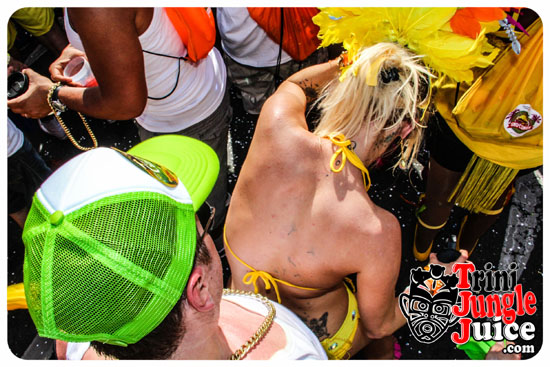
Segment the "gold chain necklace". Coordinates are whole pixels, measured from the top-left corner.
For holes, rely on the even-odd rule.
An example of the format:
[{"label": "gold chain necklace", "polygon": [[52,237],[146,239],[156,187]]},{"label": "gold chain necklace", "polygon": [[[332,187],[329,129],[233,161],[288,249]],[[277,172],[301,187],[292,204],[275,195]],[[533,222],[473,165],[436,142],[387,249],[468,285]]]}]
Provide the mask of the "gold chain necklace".
[{"label": "gold chain necklace", "polygon": [[223,289],[223,296],[233,295],[250,297],[260,301],[268,309],[268,314],[265,319],[256,332],[252,335],[250,339],[231,355],[230,360],[238,360],[243,359],[248,352],[264,338],[273,323],[276,313],[276,311],[272,303],[264,296],[250,292],[230,289]]},{"label": "gold chain necklace", "polygon": [[65,132],[67,136],[73,145],[80,150],[87,151],[98,147],[97,139],[96,138],[88,124],[85,118],[81,113],[77,111],[77,113],[81,119],[87,131],[91,138],[93,143],[93,147],[82,147],[74,138],[65,124],[61,117],[61,115],[56,112],[51,103],[52,94],[56,88],[60,86],[59,82],[55,84],[50,88],[47,98],[47,102],[52,110],[55,117]]}]

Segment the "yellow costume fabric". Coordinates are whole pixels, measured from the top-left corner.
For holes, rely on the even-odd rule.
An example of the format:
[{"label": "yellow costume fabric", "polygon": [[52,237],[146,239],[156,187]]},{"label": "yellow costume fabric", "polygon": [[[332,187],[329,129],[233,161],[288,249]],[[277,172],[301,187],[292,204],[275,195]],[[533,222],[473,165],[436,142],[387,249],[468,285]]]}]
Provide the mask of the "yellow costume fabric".
[{"label": "yellow costume fabric", "polygon": [[[358,325],[359,313],[356,297],[346,283],[346,289],[348,293],[348,311],[345,320],[339,329],[332,337],[325,339],[321,342],[326,352],[329,359],[341,359],[345,357],[351,348]],[[225,245],[233,257],[250,270],[243,278],[242,281],[245,284],[253,284],[255,289],[255,293],[258,293],[258,288],[256,282],[258,278],[263,280],[266,289],[274,288],[277,296],[278,302],[281,303],[277,282],[292,287],[307,290],[318,290],[315,288],[301,287],[279,279],[275,278],[265,271],[260,271],[255,269],[246,263],[233,252],[228,243],[226,236],[225,227],[223,235]]]},{"label": "yellow costume fabric", "polygon": [[[540,18],[527,30],[530,36],[524,35],[518,38],[523,48],[518,56],[509,48],[497,59],[495,65],[483,73],[463,95],[454,106],[456,83],[449,84],[437,91],[435,99],[436,108],[445,119],[449,126],[460,140],[479,157],[505,167],[517,169],[533,168],[542,164],[543,138],[542,124],[519,136],[513,136],[506,128],[505,121],[508,115],[514,112],[519,105],[529,104],[542,118],[543,110],[543,57],[543,30]],[[534,118],[520,114],[517,119]],[[538,121],[525,121],[530,123]]]},{"label": "yellow costume fabric", "polygon": [[[349,59],[353,60],[362,47],[368,47],[381,42],[397,43],[409,49],[417,55],[422,55],[425,64],[442,76],[448,76],[457,82],[465,81],[469,83],[473,81],[472,67],[489,67],[498,53],[497,49],[486,41],[485,34],[499,28],[498,20],[483,22],[480,26],[481,30],[474,39],[453,31],[451,21],[460,8],[448,7],[322,7],[320,13],[313,17],[313,22],[320,27],[318,37],[322,40],[321,47],[342,43],[348,54]],[[353,67],[349,66],[342,69],[342,79]]]},{"label": "yellow costume fabric", "polygon": [[12,47],[16,37],[17,31],[15,26],[13,23],[14,21],[34,36],[38,37],[43,35],[50,31],[54,21],[54,13],[53,8],[46,8],[28,7],[26,8],[21,8],[13,13],[8,23],[8,50]]},{"label": "yellow costume fabric", "polygon": [[475,213],[490,211],[521,169],[533,168],[542,164],[543,150],[543,129],[542,125],[543,107],[542,58],[543,30],[540,18],[527,29],[529,36],[518,37],[522,47],[521,53],[517,56],[509,46],[499,57],[494,66],[484,71],[470,87],[466,89],[455,106],[456,84],[452,83],[443,86],[437,91],[435,101],[436,108],[444,118],[453,132],[474,154],[471,161],[450,197],[449,201]]},{"label": "yellow costume fabric", "polygon": [[25,295],[23,283],[16,283],[18,284],[9,285],[7,288],[7,295],[8,311],[19,309],[26,309],[28,308]]}]

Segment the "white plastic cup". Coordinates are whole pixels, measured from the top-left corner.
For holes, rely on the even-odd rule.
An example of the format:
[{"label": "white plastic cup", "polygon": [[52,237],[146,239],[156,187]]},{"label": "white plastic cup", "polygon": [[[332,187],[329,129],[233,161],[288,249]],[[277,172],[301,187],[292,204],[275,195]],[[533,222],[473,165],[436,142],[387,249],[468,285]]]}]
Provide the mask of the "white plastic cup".
[{"label": "white plastic cup", "polygon": [[70,61],[66,66],[63,72],[65,77],[70,77],[73,83],[77,83],[83,86],[87,87],[96,86],[97,84],[96,80],[93,74],[90,66],[88,61],[85,57],[81,56],[77,56]]}]

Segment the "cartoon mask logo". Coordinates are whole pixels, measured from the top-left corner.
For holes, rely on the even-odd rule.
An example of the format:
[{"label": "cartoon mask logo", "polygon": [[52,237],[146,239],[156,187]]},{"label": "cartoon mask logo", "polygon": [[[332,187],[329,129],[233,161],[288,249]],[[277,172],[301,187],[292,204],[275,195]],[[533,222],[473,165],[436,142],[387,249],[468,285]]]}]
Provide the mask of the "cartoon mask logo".
[{"label": "cartoon mask logo", "polygon": [[444,275],[445,267],[435,264],[430,264],[430,271],[425,271],[421,268],[412,269],[410,279],[410,294],[402,293],[399,297],[399,305],[403,315],[407,318],[407,322],[410,330],[416,340],[422,343],[432,343],[441,337],[449,327],[455,324],[459,320],[456,316],[452,314],[452,306],[456,304],[458,293],[456,286],[458,283],[458,277],[456,274]]}]

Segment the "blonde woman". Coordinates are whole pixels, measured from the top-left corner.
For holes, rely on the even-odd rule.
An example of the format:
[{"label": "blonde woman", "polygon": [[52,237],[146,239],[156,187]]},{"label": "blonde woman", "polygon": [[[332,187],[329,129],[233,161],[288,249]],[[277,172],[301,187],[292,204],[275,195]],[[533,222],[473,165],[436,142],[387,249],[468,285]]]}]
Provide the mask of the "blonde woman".
[{"label": "blonde woman", "polygon": [[[401,139],[403,148],[401,165],[407,167],[417,151],[422,133],[422,107],[427,98],[426,88],[429,73],[418,58],[398,45],[383,43],[361,50],[340,81],[341,60],[335,60],[305,69],[291,76],[267,101],[262,109],[248,155],[236,184],[226,221],[225,246],[232,273],[231,288],[256,291],[289,307],[311,328],[321,341],[330,358],[339,359],[351,356],[364,347],[369,341],[390,335],[405,323],[395,296],[395,287],[400,267],[401,249],[400,224],[392,214],[374,204],[369,197],[370,180],[367,167],[383,155],[394,140]],[[319,124],[313,133],[308,131],[305,113],[307,104],[317,98],[321,112]],[[357,273],[356,290],[345,281],[346,276]]]}]

